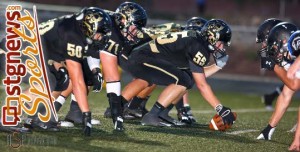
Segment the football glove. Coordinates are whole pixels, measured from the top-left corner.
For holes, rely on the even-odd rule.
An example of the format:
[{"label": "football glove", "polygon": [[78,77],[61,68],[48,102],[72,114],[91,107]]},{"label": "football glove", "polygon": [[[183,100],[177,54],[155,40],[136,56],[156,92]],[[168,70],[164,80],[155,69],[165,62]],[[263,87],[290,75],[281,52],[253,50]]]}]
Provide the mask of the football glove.
[{"label": "football glove", "polygon": [[221,69],[225,66],[228,60],[229,56],[227,55],[223,56],[222,56],[218,58],[219,57],[215,57],[214,59],[217,67],[219,67]]},{"label": "football glove", "polygon": [[221,116],[223,120],[223,122],[226,126],[226,124],[231,125],[234,123],[235,119],[235,118],[230,108],[228,108],[220,104],[215,107],[215,108],[219,116]]},{"label": "football glove", "polygon": [[263,69],[267,69],[271,71],[274,71],[275,64],[276,64],[273,60],[272,58],[268,57],[261,57],[261,68]]},{"label": "football glove", "polygon": [[93,69],[93,92],[100,92],[102,90],[103,80],[102,74],[100,68],[97,68]]},{"label": "football glove", "polygon": [[56,82],[57,80],[56,84],[55,89],[57,91],[63,91],[67,89],[69,84],[69,77],[67,69],[64,67],[60,67],[56,73],[55,72]]}]

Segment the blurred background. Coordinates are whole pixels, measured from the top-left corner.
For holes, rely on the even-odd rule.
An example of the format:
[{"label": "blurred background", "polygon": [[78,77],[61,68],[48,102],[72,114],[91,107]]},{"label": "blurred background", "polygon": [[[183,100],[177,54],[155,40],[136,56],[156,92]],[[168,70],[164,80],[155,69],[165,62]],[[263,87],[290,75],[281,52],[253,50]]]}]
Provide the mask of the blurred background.
[{"label": "blurred background", "polygon": [[[234,82],[242,86],[235,87],[237,91],[253,91],[262,93],[269,89],[272,90],[274,86],[281,83],[272,72],[264,71],[260,70],[260,61],[256,54],[261,46],[255,43],[256,31],[261,22],[268,18],[277,18],[294,23],[299,27],[300,23],[300,0],[132,0],[132,2],[136,2],[146,9],[148,16],[148,26],[170,22],[176,22],[184,25],[187,20],[194,16],[199,16],[207,19],[216,18],[225,20],[231,27],[233,32],[232,37],[232,45],[227,50],[230,57],[226,67],[210,78],[211,83],[221,87],[224,83],[224,89],[229,87],[228,85],[232,86]],[[40,22],[67,14],[77,12],[82,8],[88,6],[95,6],[114,11],[125,0],[30,0],[14,1],[2,0],[0,6],[0,38],[5,37],[5,22],[4,13],[5,9],[8,4],[18,4],[30,10],[33,5],[37,5],[39,21]],[[228,80],[226,82],[218,80]],[[247,84],[242,83],[247,81]]]}]

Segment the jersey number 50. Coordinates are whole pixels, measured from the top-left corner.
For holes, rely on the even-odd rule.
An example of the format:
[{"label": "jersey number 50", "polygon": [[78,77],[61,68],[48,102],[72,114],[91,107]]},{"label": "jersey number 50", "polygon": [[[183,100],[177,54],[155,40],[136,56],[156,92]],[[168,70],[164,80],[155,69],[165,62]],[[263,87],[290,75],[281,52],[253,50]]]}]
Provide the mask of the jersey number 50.
[{"label": "jersey number 50", "polygon": [[67,43],[67,47],[68,53],[69,56],[74,57],[81,58],[82,56],[82,46],[76,46],[75,44]]}]

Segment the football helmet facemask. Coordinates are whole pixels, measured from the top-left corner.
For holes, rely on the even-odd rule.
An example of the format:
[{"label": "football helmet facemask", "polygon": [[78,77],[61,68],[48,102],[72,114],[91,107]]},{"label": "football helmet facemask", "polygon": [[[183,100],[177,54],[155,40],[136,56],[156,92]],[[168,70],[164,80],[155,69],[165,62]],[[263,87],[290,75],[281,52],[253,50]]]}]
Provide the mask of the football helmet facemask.
[{"label": "football helmet facemask", "polygon": [[296,31],[297,31],[297,26],[294,25],[294,24],[286,22],[283,22],[276,25],[276,26],[272,28],[267,39],[267,50],[266,55],[272,59],[275,63],[281,66],[285,66],[286,63],[291,61],[291,60],[288,56],[288,46],[287,42],[288,42],[290,36]]},{"label": "football helmet facemask", "polygon": [[266,20],[262,23],[261,23],[259,27],[258,27],[256,39],[256,43],[264,43],[262,48],[257,52],[259,56],[263,57],[267,56],[265,55],[267,50],[266,43],[270,30],[276,25],[282,22],[281,20],[275,18],[271,18]]},{"label": "football helmet facemask", "polygon": [[225,48],[221,49],[219,49],[216,45],[217,42],[220,41],[225,45],[228,46],[230,46],[231,40],[231,33],[232,35],[231,29],[223,20],[217,19],[212,19],[208,21],[207,22],[202,28],[201,31],[202,38],[208,42],[209,46],[209,48],[211,52],[215,58],[219,58],[224,56],[226,55]]},{"label": "football helmet facemask", "polygon": [[119,13],[123,14],[126,18],[126,22],[123,27],[122,30],[125,34],[124,36],[130,41],[137,43],[138,40],[139,42],[139,37],[141,28],[145,27],[147,22],[147,15],[145,10],[140,5],[133,2],[124,2],[117,8],[116,12]]}]

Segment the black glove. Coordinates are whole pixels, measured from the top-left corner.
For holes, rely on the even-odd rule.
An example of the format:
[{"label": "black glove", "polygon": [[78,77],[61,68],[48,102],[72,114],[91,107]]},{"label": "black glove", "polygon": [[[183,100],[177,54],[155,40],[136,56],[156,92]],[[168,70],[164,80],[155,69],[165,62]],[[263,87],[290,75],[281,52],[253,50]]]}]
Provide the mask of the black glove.
[{"label": "black glove", "polygon": [[274,71],[275,64],[276,64],[273,60],[272,58],[268,57],[261,57],[261,68],[263,69],[267,69],[271,71]]},{"label": "black glove", "polygon": [[222,117],[224,125],[225,124],[232,125],[234,123],[235,119],[233,114],[231,110],[231,109],[221,105],[222,104],[220,104],[215,107],[217,108],[215,108],[218,114],[218,115]]},{"label": "black glove", "polygon": [[58,91],[63,91],[67,89],[69,84],[69,77],[67,69],[65,67],[61,67],[57,70],[59,71],[56,71],[55,75],[57,83],[56,81],[56,83],[55,90]]},{"label": "black glove", "polygon": [[91,121],[91,112],[83,112],[82,115],[83,113],[82,117],[83,129],[83,134],[86,136],[91,136],[91,130],[92,126]]},{"label": "black glove", "polygon": [[102,90],[103,80],[102,74],[100,68],[96,68],[92,70],[93,74],[93,92],[100,92]]}]

